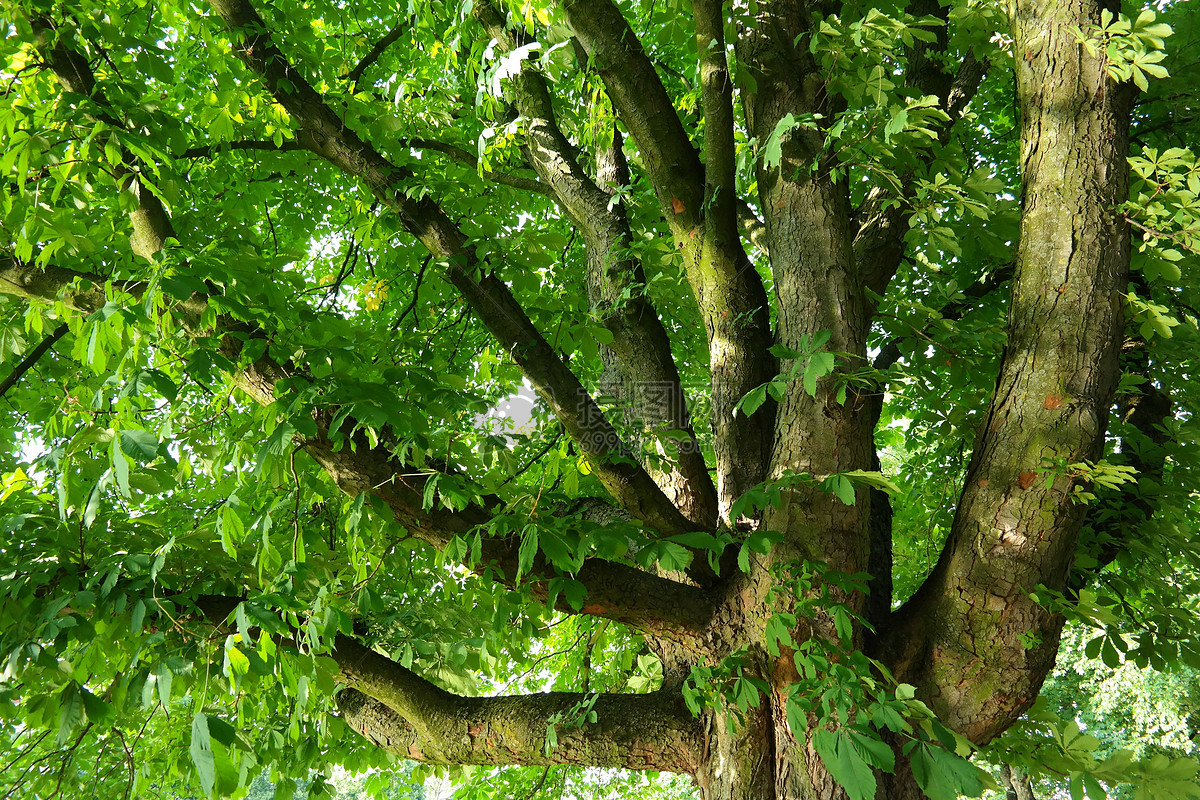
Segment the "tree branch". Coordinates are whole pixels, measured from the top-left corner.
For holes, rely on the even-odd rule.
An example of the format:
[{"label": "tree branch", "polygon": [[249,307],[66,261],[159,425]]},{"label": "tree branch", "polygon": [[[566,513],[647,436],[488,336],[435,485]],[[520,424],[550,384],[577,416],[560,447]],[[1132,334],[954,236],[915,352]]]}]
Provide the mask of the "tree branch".
[{"label": "tree branch", "polygon": [[[485,498],[482,505],[473,505],[460,512],[423,508],[425,483],[435,475],[432,471],[415,471],[397,460],[385,443],[372,448],[361,436],[354,447],[337,447],[328,427],[337,409],[325,409],[317,415],[317,434],[300,440],[299,444],[327,471],[343,491],[353,496],[365,491],[376,495],[388,506],[397,522],[413,535],[440,549],[453,537],[488,521],[501,503],[497,498]],[[589,589],[583,612],[619,620],[650,634],[668,637],[693,635],[706,627],[713,612],[712,600],[704,591],[615,563],[591,558],[574,577]],[[0,255],[0,292],[49,303],[58,299],[89,314],[105,304],[104,278],[54,267],[39,269]],[[293,365],[279,365],[265,354],[234,376],[239,386],[258,403],[269,404],[275,400],[275,384],[297,371]],[[254,326],[222,315],[216,321],[222,355],[237,363],[245,340],[266,335]],[[487,539],[482,543],[481,568],[494,563],[512,581],[517,574],[519,539]],[[174,234],[169,217],[155,196],[151,205],[144,203],[132,212],[136,237],[140,225],[160,232],[159,243]],[[200,292],[172,308],[186,328],[198,329],[210,299]],[[72,65],[68,77],[85,84],[94,97],[104,98],[86,66],[68,52],[56,52],[57,63]],[[116,287],[138,298],[147,288],[142,282],[129,282]],[[531,574],[552,576],[558,573],[539,556]],[[536,583],[533,594],[546,600],[546,584]],[[561,596],[556,605],[562,612],[575,612]],[[91,282],[88,290],[73,289],[81,279]],[[353,431],[357,424],[349,418],[341,423]]]},{"label": "tree branch", "polygon": [[260,150],[281,152],[308,151],[307,147],[295,140],[284,141],[280,145],[270,140],[242,140],[191,147],[181,153],[176,157],[185,159],[206,158],[227,151],[243,151]]},{"label": "tree branch", "polygon": [[[88,96],[99,109],[89,114],[92,118],[123,130],[126,126],[118,117],[104,93],[98,86],[88,61],[82,54],[64,44],[62,40],[64,32],[56,29],[50,21],[43,17],[35,17],[30,20],[37,37],[37,50],[54,73],[59,83],[67,92]],[[166,240],[174,235],[167,213],[160,200],[145,184],[132,166],[136,161],[128,149],[122,148],[121,162],[115,166],[114,173],[119,185],[126,180],[128,189],[139,203],[130,213],[133,230],[130,240],[133,253],[148,259],[161,250]]]},{"label": "tree branch", "polygon": [[[690,773],[699,765],[704,729],[687,710],[678,691],[664,690],[648,694],[593,694],[554,692],[540,694],[471,698],[450,694],[381,655],[341,635],[332,654],[348,687],[338,697],[339,710],[351,727],[376,744],[403,757],[436,764],[533,765],[563,764]],[[557,746],[547,748],[547,735],[554,727]],[[587,711],[595,711],[596,722],[586,722]]]},{"label": "tree branch", "polygon": [[400,216],[403,226],[437,257],[447,262],[447,275],[491,333],[510,354],[593,465],[600,480],[619,503],[645,524],[665,535],[685,532],[693,527],[638,464],[629,457],[627,448],[588,392],[529,319],[504,282],[485,270],[464,236],[430,196],[412,201],[405,192],[405,183],[414,177],[412,171],[392,164],[347,127],[275,46],[265,22],[246,0],[211,0],[211,5],[224,20],[233,37],[235,54],[253,71],[261,76],[270,92],[314,138],[313,150],[352,176],[364,181],[381,201]]},{"label": "tree branch", "polygon": [[664,215],[678,239],[702,225],[702,206],[704,198],[704,167],[651,61],[619,9],[609,0],[567,0],[561,4],[573,33],[591,58],[591,65],[601,77],[609,95],[638,146]]},{"label": "tree branch", "polygon": [[346,77],[351,87],[355,87],[365,71],[378,60],[380,56],[408,30],[413,26],[413,19],[409,17],[399,22],[375,44]]},{"label": "tree branch", "polygon": [[[633,422],[651,436],[662,430],[683,431],[685,441],[663,440],[669,459],[677,465],[664,472],[646,468],[692,522],[713,529],[717,518],[716,492],[694,432],[667,332],[646,293],[643,266],[631,253],[632,236],[623,202],[609,193],[629,182],[619,131],[613,131],[613,142],[599,158],[598,180],[613,187],[605,192],[584,172],[570,143],[559,128],[546,80],[527,60],[513,84],[516,106],[526,121],[529,157],[544,182],[551,187],[577,226],[583,231],[588,253],[587,281],[590,301],[614,339],[601,350],[607,362],[621,373],[621,382],[631,391]],[[507,28],[505,19],[488,1],[482,0],[475,5],[474,15],[503,50],[509,51],[521,44]]]},{"label": "tree branch", "polygon": [[[338,633],[329,654],[337,663],[343,688],[337,699],[339,711],[353,729],[375,744],[401,756],[427,763],[453,765],[574,765],[692,773],[699,764],[704,744],[703,724],[687,710],[680,692],[673,687],[646,694],[556,692],[471,698],[451,693],[352,637]],[[208,623],[223,629],[244,597],[201,595],[191,601]],[[553,728],[557,744],[548,747],[547,737]],[[587,721],[589,711],[595,713],[595,722]]]},{"label": "tree branch", "polygon": [[[736,230],[736,205],[730,168],[732,153],[732,113],[724,99],[732,90],[726,69],[723,77],[717,62],[725,59],[723,44],[702,50],[709,78],[706,112],[715,115],[705,126],[712,138],[708,169],[704,167],[650,59],[617,6],[610,0],[566,0],[562,5],[573,33],[586,51],[620,117],[637,144],[663,213],[683,257],[686,273],[707,329],[716,439],[723,444],[717,451],[718,505],[725,518],[734,499],[764,479],[771,450],[775,403],[769,399],[754,416],[734,413],[736,404],[746,393],[776,376],[777,361],[768,352],[772,343],[767,296],[761,279],[746,254]],[[714,10],[709,10],[705,42],[712,42],[721,25],[713,26]]]},{"label": "tree branch", "polygon": [[[298,139],[285,141],[279,144],[269,140],[244,140],[192,147],[179,154],[178,158],[207,158],[226,151],[250,151],[257,150],[281,152],[292,152],[297,151],[312,152],[312,147]],[[475,168],[477,164],[475,157],[467,151],[456,146],[425,139],[401,140],[402,145],[410,146],[414,149],[426,149],[443,153],[458,162]],[[488,171],[482,176],[487,181],[549,196],[554,196],[552,190],[544,184],[536,180],[507,173]]]},{"label": "tree branch", "polygon": [[[456,161],[474,169],[478,167],[477,157],[465,149],[454,145],[424,138],[412,138],[403,140],[401,144],[420,150],[430,150],[444,154]],[[484,179],[495,183],[535,192],[558,200],[552,187],[541,181],[512,174],[492,171],[488,171],[483,174]]]},{"label": "tree branch", "polygon": [[[972,740],[984,744],[1031,704],[1053,662],[1063,618],[1038,606],[1029,595],[1039,586],[1064,592],[1086,509],[1071,494],[1072,477],[1051,466],[1097,460],[1103,449],[1108,415],[1117,381],[1126,314],[1119,300],[1129,278],[1130,228],[1112,209],[1127,199],[1129,174],[1126,165],[1132,87],[1112,85],[1102,60],[1078,48],[1069,31],[1099,19],[1100,7],[1090,3],[1068,7],[1039,0],[1020,0],[1009,8],[1017,53],[1016,80],[1022,127],[1022,232],[1017,252],[1006,347],[995,388],[974,449],[947,542],[931,575],[890,621],[884,636],[884,659],[897,679],[913,684],[942,721]],[[1058,221],[1070,216],[1074,227],[1063,228]]]},{"label": "tree branch", "polygon": [[[343,492],[352,497],[368,491],[386,504],[396,522],[414,537],[440,550],[457,534],[465,534],[490,520],[502,505],[498,498],[487,498],[458,512],[439,507],[423,509],[424,485],[437,474],[432,469],[416,470],[396,459],[385,440],[372,448],[361,434],[352,443],[336,447],[328,426],[337,410],[329,408],[316,415],[317,434],[299,439],[298,444],[324,468]],[[586,614],[613,619],[651,635],[669,639],[690,638],[706,631],[715,612],[714,599],[704,590],[641,571],[633,567],[599,559],[587,559],[572,577],[589,590],[581,611]],[[49,266],[43,269],[18,263],[0,254],[0,293],[46,302],[58,300],[83,313],[91,313],[105,304],[104,277]],[[235,376],[239,387],[259,404],[273,403],[275,382],[291,375],[296,369],[279,365],[265,355]],[[480,568],[498,567],[501,579],[513,587],[518,570],[520,538],[482,538]],[[250,326],[222,315],[216,319],[217,330],[225,333],[221,341],[221,353],[236,363],[245,338],[264,335]],[[199,293],[171,308],[186,328],[197,329],[209,299]],[[544,602],[548,597],[546,579],[560,574],[539,553],[528,573],[533,595]],[[146,285],[133,281],[116,288],[140,299]],[[554,607],[565,613],[579,613],[560,595]],[[92,286],[86,291],[71,288],[86,280]],[[347,429],[354,429],[356,422],[351,417],[341,423]]]},{"label": "tree branch", "polygon": [[22,360],[0,384],[0,397],[4,396],[10,389],[18,383],[25,373],[37,363],[69,329],[68,324],[63,323],[52,332],[44,337]]}]

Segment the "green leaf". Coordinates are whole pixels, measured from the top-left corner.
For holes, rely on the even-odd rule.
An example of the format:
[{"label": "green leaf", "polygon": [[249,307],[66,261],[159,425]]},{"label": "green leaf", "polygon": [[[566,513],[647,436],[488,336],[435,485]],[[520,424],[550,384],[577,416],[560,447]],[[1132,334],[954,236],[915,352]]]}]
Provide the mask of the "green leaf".
[{"label": "green leaf", "polygon": [[71,737],[74,730],[82,720],[84,716],[84,706],[79,685],[72,682],[67,684],[57,697],[59,711],[58,716],[58,731],[55,743],[60,747],[66,744]]},{"label": "green leaf", "polygon": [[854,505],[856,501],[855,489],[853,484],[845,475],[839,474],[835,474],[830,476],[823,481],[821,485],[822,490],[833,494],[844,504],[850,506]]},{"label": "green leaf", "polygon": [[538,551],[539,537],[537,528],[529,525],[522,534],[520,546],[518,552],[518,568],[515,578],[519,580],[521,576],[527,574],[532,567]]},{"label": "green leaf", "polygon": [[835,733],[822,728],[817,730],[813,737],[814,747],[832,776],[846,791],[848,796],[854,800],[873,800],[876,789],[876,781],[871,768],[846,737],[844,730],[839,730]]},{"label": "green leaf", "polygon": [[261,452],[274,455],[283,455],[290,452],[294,436],[297,432],[295,426],[285,422],[278,424],[267,440]]},{"label": "green leaf", "polygon": [[119,437],[114,437],[109,449],[113,473],[120,495],[127,499],[131,498],[129,479],[129,461],[127,457],[122,451],[119,444]]},{"label": "green leaf", "polygon": [[157,437],[146,430],[130,429],[120,431],[119,436],[121,451],[135,462],[140,463],[147,463],[154,460],[157,455],[159,444]]},{"label": "green leaf", "polygon": [[210,735],[207,715],[202,712],[197,712],[193,718],[191,729],[191,737],[189,750],[201,787],[203,795],[211,796],[214,786],[216,777],[214,756],[211,747]]},{"label": "green leaf", "polygon": [[901,488],[891,479],[877,471],[851,470],[841,474],[854,483],[874,487],[895,496],[903,494]]},{"label": "green leaf", "polygon": [[744,415],[749,416],[753,415],[765,402],[767,398],[768,384],[763,384],[753,389],[742,398],[735,408],[735,411],[741,411]]},{"label": "green leaf", "polygon": [[910,761],[914,777],[922,791],[932,800],[957,800],[960,794],[975,798],[982,794],[984,787],[978,773],[978,769],[964,759],[944,749],[921,743],[910,753]]}]

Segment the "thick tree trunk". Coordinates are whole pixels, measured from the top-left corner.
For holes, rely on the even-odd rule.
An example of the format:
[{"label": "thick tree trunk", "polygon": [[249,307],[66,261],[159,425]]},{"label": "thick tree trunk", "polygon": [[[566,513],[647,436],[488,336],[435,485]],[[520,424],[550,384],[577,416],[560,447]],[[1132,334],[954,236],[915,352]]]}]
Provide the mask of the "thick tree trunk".
[{"label": "thick tree trunk", "polygon": [[714,714],[707,720],[706,758],[700,765],[694,777],[702,800],[845,800],[845,789],[834,781],[815,752],[804,742],[797,742],[785,719],[782,693],[773,693],[773,697],[740,721],[725,714]]}]

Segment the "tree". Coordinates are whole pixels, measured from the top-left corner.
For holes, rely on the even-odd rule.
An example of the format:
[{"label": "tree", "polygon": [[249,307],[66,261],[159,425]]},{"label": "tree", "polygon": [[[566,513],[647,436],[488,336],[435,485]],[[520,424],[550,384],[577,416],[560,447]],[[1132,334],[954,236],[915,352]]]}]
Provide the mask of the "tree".
[{"label": "tree", "polygon": [[[1173,29],[1153,12],[1087,0],[945,3],[649,2],[370,2],[7,3],[0,243],[7,379],[2,716],[11,755],[7,795],[81,793],[101,784],[149,794],[184,777],[202,794],[239,794],[266,767],[283,787],[328,765],[386,766],[389,753],[434,764],[616,767],[690,774],[701,798],[944,798],[981,792],[989,778],[964,757],[981,746],[1028,771],[1059,769],[1092,798],[1105,782],[1136,778],[1174,797],[1195,796],[1195,764],[1046,758],[1078,741],[1041,717],[997,741],[1038,698],[1068,617],[1101,629],[1088,650],[1157,666],[1198,662],[1190,428],[1197,395],[1187,359],[1197,340],[1189,264],[1198,242],[1191,20],[1176,7],[1155,6],[1179,28],[1177,57],[1163,49]],[[506,432],[478,420],[526,381],[541,399],[533,426]]]}]

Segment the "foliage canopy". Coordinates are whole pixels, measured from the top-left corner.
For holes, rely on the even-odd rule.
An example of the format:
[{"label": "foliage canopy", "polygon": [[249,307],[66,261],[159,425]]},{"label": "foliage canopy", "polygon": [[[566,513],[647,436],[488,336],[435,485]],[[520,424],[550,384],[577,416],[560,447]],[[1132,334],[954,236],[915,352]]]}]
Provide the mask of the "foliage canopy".
[{"label": "foliage canopy", "polygon": [[[284,799],[300,777],[319,795],[330,767],[394,769],[396,755],[437,765],[621,767],[692,775],[701,798],[949,798],[997,787],[982,759],[1066,783],[1076,798],[1128,781],[1148,797],[1197,797],[1195,760],[1115,752],[1035,701],[1069,619],[1107,667],[1199,668],[1195,417],[1200,171],[1195,162],[1199,32],[1183,3],[1121,8],[1084,0],[853,2],[654,0],[331,2],[5,2],[0,109],[0,340],[6,420],[0,444],[0,729],[3,796],[242,795],[268,769]],[[505,426],[494,410],[530,385],[540,398],[527,425]],[[541,789],[536,772],[474,782],[477,793]],[[629,797],[648,790],[641,777],[611,777]]]}]

